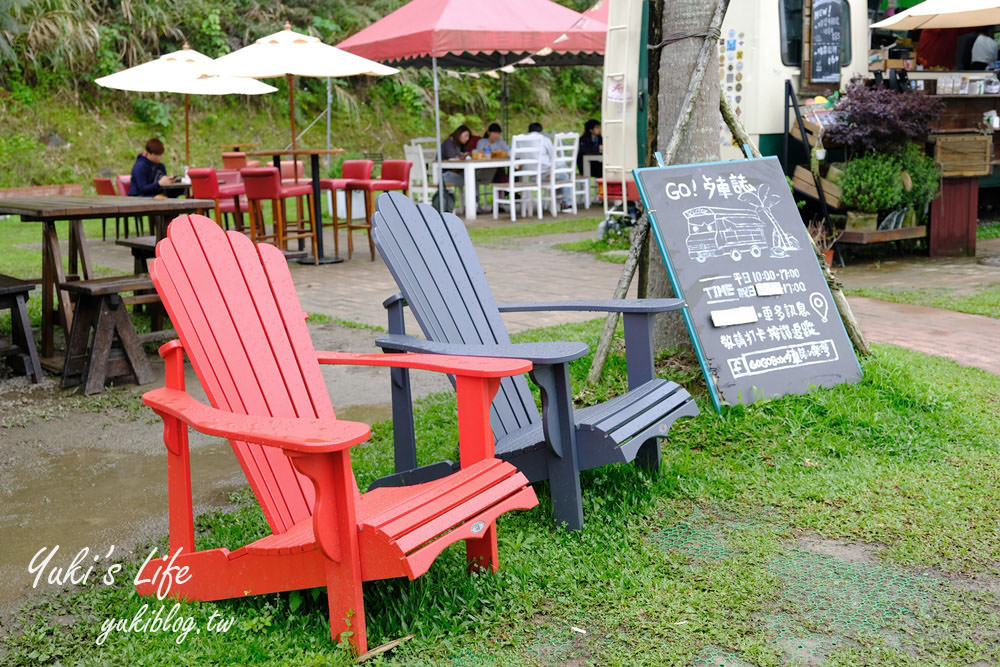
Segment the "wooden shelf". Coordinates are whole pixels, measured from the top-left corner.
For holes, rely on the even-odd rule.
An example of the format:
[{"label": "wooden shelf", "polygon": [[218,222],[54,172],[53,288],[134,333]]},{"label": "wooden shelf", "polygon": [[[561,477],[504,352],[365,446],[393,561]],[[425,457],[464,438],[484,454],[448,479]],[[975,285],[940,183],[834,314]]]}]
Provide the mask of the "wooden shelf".
[{"label": "wooden shelf", "polygon": [[905,227],[890,230],[856,231],[844,230],[837,242],[851,244],[867,244],[894,241],[917,238],[923,238],[927,236],[927,228],[923,225],[910,227]]}]

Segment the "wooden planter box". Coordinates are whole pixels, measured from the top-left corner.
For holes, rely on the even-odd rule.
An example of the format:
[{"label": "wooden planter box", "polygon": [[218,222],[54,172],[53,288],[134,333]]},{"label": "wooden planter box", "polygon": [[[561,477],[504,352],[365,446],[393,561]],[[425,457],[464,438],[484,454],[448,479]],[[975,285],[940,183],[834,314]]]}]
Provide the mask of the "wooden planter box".
[{"label": "wooden planter box", "polygon": [[[809,169],[804,166],[800,165],[796,167],[793,176],[793,186],[798,190],[808,195],[818,199],[818,194],[812,174]],[[821,177],[820,181],[827,205],[832,208],[837,209],[844,208],[841,200],[842,192],[839,186],[826,179]]]},{"label": "wooden planter box", "polygon": [[992,135],[985,135],[976,133],[964,134],[936,135],[934,160],[941,171],[942,177],[974,177],[990,175],[991,170],[991,163],[993,152],[993,144]]},{"label": "wooden planter box", "polygon": [[870,213],[851,210],[847,214],[845,231],[857,231],[861,232],[876,231],[878,224],[878,215],[875,213]]}]

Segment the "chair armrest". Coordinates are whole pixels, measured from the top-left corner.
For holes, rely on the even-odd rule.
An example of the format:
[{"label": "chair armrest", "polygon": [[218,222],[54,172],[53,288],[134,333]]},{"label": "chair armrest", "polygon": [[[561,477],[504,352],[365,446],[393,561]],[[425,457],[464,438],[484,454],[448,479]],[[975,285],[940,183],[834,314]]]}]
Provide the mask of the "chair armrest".
[{"label": "chair armrest", "polygon": [[[319,364],[374,366],[432,371],[473,378],[498,378],[522,374],[531,370],[532,363],[518,356],[507,355],[502,358],[490,358],[498,355],[466,355],[477,358],[472,359],[460,356],[431,354],[358,354],[323,351],[316,351]],[[398,338],[411,339],[407,335]],[[387,338],[397,338],[397,336],[387,336]]]},{"label": "chair armrest", "polygon": [[[585,356],[589,350],[588,346],[581,342],[546,342],[497,345],[475,345],[442,343],[401,335],[388,334],[376,339],[376,345],[387,350],[426,353],[436,355],[458,355],[464,357],[491,357],[503,359],[517,359],[526,360],[537,365],[549,365],[568,362]],[[461,360],[460,363],[468,365],[469,360]],[[449,370],[450,374],[457,370]]]},{"label": "chair armrest", "polygon": [[396,304],[401,302],[403,306],[407,305],[406,299],[402,295],[401,293],[397,293],[385,299],[382,304],[384,308],[388,309]]},{"label": "chair armrest", "polygon": [[173,417],[201,433],[304,453],[320,453],[340,451],[365,442],[370,436],[369,426],[362,423],[331,419],[262,417],[238,414],[210,407],[199,402],[183,391],[165,388],[148,391],[142,397],[142,401],[159,415]]},{"label": "chair armrest", "polygon": [[648,299],[574,300],[555,302],[520,303],[499,304],[498,309],[502,312],[559,311],[581,311],[635,313],[655,313],[679,310],[686,305],[683,299],[664,298],[656,299]]}]

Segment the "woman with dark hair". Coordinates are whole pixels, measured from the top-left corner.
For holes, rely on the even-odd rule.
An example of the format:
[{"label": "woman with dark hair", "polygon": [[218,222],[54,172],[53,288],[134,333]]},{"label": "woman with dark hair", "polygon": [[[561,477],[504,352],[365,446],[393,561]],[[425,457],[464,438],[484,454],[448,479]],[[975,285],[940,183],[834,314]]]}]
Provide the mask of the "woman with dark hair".
[{"label": "woman with dark hair", "polygon": [[[577,159],[577,167],[580,174],[584,174],[583,167],[583,157],[586,155],[595,155],[602,154],[603,150],[603,143],[601,135],[601,123],[595,119],[591,119],[585,122],[584,131],[579,140]],[[603,174],[601,165],[591,164],[591,177],[599,177]]]},{"label": "woman with dark hair", "polygon": [[465,125],[460,125],[442,142],[441,149],[441,158],[445,160],[464,157],[464,147],[471,137],[471,130]]}]

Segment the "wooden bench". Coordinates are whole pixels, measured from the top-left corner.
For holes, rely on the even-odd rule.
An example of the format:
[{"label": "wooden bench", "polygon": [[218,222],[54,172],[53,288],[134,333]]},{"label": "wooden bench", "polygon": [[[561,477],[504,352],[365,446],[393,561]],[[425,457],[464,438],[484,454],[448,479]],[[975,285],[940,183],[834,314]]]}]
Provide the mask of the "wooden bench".
[{"label": "wooden bench", "polygon": [[[76,296],[76,307],[68,343],[62,377],[62,388],[83,384],[83,394],[100,393],[108,379],[131,375],[139,385],[146,384],[154,379],[151,367],[142,348],[143,343],[167,340],[175,336],[173,330],[154,331],[146,334],[137,334],[126,305],[158,303],[159,299],[148,276],[122,276],[61,283],[59,287]],[[133,296],[121,297],[122,292],[133,292]]]},{"label": "wooden bench", "polygon": [[0,343],[0,358],[4,358],[19,372],[30,376],[35,384],[40,382],[42,377],[40,364],[26,308],[26,302],[30,291],[34,289],[33,283],[0,274],[0,309],[9,309],[11,313],[11,343],[7,345]]}]

